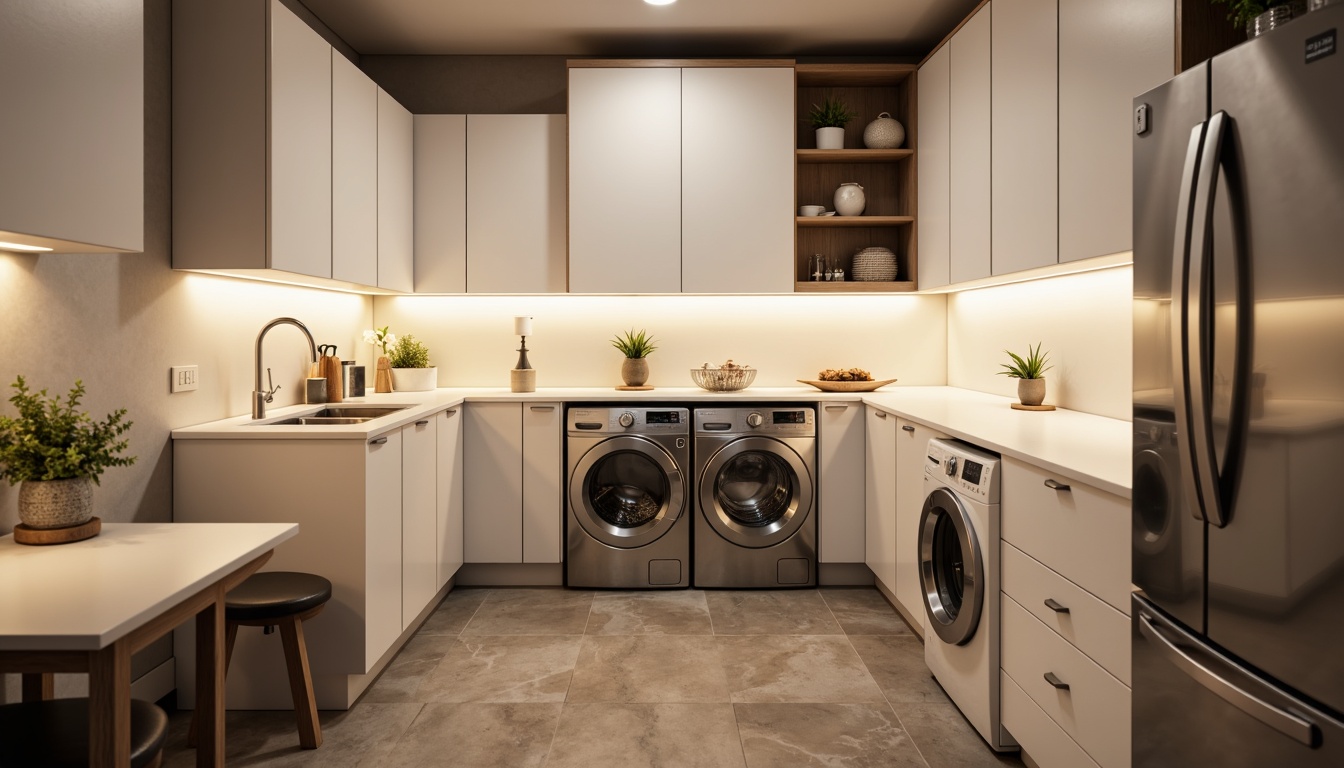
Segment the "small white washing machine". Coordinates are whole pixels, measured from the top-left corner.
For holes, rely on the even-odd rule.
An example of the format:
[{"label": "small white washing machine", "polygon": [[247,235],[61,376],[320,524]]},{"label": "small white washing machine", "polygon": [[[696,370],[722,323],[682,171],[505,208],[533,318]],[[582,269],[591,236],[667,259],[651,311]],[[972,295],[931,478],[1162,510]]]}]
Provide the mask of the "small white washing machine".
[{"label": "small white washing machine", "polygon": [[1000,723],[1000,458],[956,440],[930,439],[925,466],[925,498],[919,526],[919,555],[920,583],[924,606],[925,662],[939,683],[991,748],[1000,752],[1018,748],[1016,743]]}]

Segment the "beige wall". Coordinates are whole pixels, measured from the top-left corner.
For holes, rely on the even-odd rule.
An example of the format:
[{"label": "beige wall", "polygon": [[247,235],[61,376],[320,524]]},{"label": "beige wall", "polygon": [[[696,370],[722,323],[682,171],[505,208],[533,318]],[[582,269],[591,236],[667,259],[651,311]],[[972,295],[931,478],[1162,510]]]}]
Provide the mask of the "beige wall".
[{"label": "beige wall", "polygon": [[1008,359],[1004,349],[1024,354],[1028,345],[1042,344],[1054,367],[1046,373],[1048,391],[1045,403],[1128,421],[1131,416],[1132,381],[1131,336],[1133,307],[1132,292],[1132,268],[1126,266],[1098,271],[949,294],[947,318],[948,385],[1008,396],[1016,396],[1016,380],[995,374]]}]

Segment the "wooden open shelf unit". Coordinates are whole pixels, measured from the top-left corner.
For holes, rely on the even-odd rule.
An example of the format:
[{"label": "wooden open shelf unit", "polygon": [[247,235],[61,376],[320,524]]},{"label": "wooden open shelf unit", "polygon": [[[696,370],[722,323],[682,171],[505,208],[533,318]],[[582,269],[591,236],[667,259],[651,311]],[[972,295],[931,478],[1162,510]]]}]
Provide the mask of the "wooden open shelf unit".
[{"label": "wooden open shelf unit", "polygon": [[[859,64],[796,64],[798,129],[796,160],[797,205],[823,205],[831,210],[834,192],[843,182],[856,182],[865,188],[866,208],[862,216],[796,217],[795,292],[853,292],[914,291],[917,283],[916,216],[916,66],[907,64],[863,63]],[[812,106],[829,97],[841,99],[858,116],[845,127],[845,150],[817,150],[809,116]],[[885,246],[897,254],[898,282],[857,282],[851,280],[853,254],[867,246]],[[906,128],[906,142],[898,149],[875,150],[863,148],[863,130],[882,112],[888,112]],[[837,260],[847,276],[844,282],[812,282],[808,273],[811,256],[819,252]]]}]

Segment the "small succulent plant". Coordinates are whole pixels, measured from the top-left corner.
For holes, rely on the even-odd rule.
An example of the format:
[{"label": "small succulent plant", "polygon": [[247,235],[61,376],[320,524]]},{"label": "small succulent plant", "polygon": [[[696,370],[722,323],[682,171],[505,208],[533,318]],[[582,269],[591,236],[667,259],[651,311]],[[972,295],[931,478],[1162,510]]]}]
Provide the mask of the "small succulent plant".
[{"label": "small succulent plant", "polygon": [[658,348],[654,345],[655,340],[642,329],[636,332],[632,329],[622,334],[618,334],[611,342],[612,346],[618,349],[626,358],[635,359],[645,358]]},{"label": "small succulent plant", "polygon": [[1013,364],[1000,364],[1006,370],[998,372],[999,375],[1005,375],[1011,378],[1024,379],[1038,379],[1043,377],[1044,372],[1053,366],[1045,365],[1048,361],[1048,352],[1042,354],[1040,350],[1041,345],[1039,342],[1034,349],[1028,344],[1028,355],[1024,357],[1005,349]]},{"label": "small succulent plant", "polygon": [[850,110],[842,101],[828,97],[820,104],[814,104],[809,117],[812,127],[816,129],[831,127],[843,127],[858,115]]}]

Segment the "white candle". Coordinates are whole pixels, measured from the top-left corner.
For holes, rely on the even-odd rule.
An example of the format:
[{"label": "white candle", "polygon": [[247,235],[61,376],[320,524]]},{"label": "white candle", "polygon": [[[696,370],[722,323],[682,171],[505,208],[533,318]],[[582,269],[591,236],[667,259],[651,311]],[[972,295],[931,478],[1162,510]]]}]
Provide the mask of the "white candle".
[{"label": "white candle", "polygon": [[532,318],[525,316],[518,316],[514,318],[514,334],[520,336],[532,336]]}]

